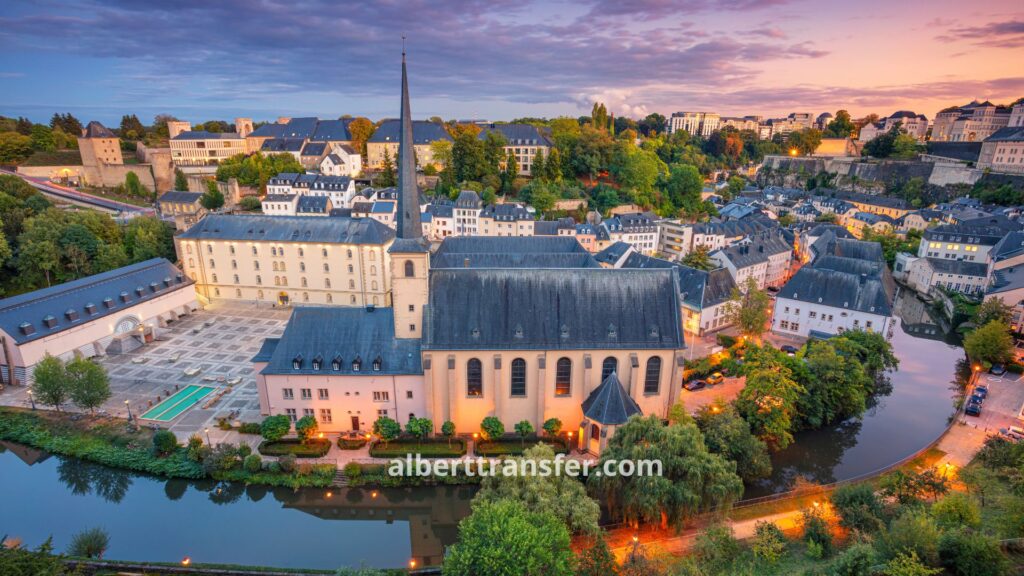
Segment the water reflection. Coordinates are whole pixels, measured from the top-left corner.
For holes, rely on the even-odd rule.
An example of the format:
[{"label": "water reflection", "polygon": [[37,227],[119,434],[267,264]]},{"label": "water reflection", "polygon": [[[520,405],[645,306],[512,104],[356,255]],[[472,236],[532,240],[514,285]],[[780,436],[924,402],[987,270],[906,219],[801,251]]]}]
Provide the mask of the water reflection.
[{"label": "water reflection", "polygon": [[132,477],[121,471],[96,464],[68,458],[60,458],[57,471],[60,480],[73,494],[80,495],[94,494],[111,503],[120,503],[124,498],[132,484]]}]

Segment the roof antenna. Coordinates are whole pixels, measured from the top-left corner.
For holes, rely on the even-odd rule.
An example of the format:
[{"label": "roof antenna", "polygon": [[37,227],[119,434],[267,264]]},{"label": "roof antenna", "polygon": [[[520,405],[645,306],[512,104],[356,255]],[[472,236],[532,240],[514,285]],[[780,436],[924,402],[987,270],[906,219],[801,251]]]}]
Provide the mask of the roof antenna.
[{"label": "roof antenna", "polygon": [[406,54],[405,45],[406,37],[403,33],[402,38],[402,52],[403,62],[405,59]]}]

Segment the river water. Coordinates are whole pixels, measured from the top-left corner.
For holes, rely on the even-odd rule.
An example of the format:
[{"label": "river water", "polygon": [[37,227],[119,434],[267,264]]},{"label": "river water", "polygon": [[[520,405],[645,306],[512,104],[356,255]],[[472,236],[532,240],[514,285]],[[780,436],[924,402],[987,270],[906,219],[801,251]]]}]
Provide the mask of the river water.
[{"label": "river water", "polygon": [[[363,489],[272,489],[219,483],[159,479],[53,456],[14,444],[0,443],[0,491],[4,502],[0,516],[0,536],[18,537],[33,547],[52,534],[56,550],[64,551],[74,533],[96,526],[104,528],[112,537],[106,558],[176,562],[187,556],[198,562],[334,569],[343,566],[402,567],[414,558],[420,566],[440,563],[444,547],[456,541],[458,520],[468,514],[473,488],[449,487],[369,490]],[[921,302],[912,297],[896,303],[903,320],[893,328],[892,341],[900,361],[899,370],[891,374],[892,392],[879,398],[865,415],[825,429],[797,434],[795,445],[773,456],[773,477],[747,489],[745,498],[787,490],[798,476],[823,484],[868,473],[916,452],[942,432],[952,411],[951,383],[963,350],[948,341],[929,319]]]}]

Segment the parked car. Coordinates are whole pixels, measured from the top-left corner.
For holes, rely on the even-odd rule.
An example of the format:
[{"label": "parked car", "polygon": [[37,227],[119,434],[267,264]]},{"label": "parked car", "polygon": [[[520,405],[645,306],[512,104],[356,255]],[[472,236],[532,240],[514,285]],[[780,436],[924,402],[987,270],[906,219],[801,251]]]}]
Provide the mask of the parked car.
[{"label": "parked car", "polygon": [[1012,426],[1009,429],[1005,428],[999,430],[1000,434],[1006,439],[1012,442],[1017,442],[1024,441],[1024,431],[1016,431],[1022,429]]},{"label": "parked car", "polygon": [[1006,373],[1006,367],[1001,364],[993,364],[989,371],[992,375],[1000,376]]},{"label": "parked car", "polygon": [[974,417],[980,416],[981,412],[981,404],[977,403],[969,403],[965,409],[965,414],[969,416],[976,416]]},{"label": "parked car", "polygon": [[978,404],[980,405],[984,403],[984,397],[980,395],[976,394],[972,394],[967,402],[970,404]]},{"label": "parked car", "polygon": [[716,372],[708,376],[706,380],[708,385],[715,385],[724,382],[725,376],[720,372]]},{"label": "parked car", "polygon": [[987,398],[988,390],[987,386],[983,385],[976,385],[973,391],[973,395],[979,396],[983,399]]},{"label": "parked car", "polygon": [[704,380],[694,380],[684,384],[683,388],[688,391],[696,391],[704,388],[708,385]]},{"label": "parked car", "polygon": [[796,347],[789,345],[784,345],[780,347],[780,350],[790,356],[795,356],[798,350]]}]

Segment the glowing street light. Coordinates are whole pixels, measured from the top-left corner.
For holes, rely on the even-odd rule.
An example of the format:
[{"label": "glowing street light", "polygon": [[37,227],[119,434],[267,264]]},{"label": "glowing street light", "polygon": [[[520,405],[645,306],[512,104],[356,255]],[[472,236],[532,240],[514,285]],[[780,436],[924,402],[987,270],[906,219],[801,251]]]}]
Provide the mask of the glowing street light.
[{"label": "glowing street light", "polygon": [[124,403],[126,406],[128,413],[128,421],[132,423],[133,417],[130,407],[130,403],[129,400],[125,400]]},{"label": "glowing street light", "polygon": [[191,563],[191,558],[187,556],[185,556],[181,561],[182,566],[189,566]]},{"label": "glowing street light", "polygon": [[799,152],[799,150],[798,149],[794,147],[789,150],[789,155],[792,156],[797,156]]},{"label": "glowing street light", "polygon": [[209,433],[209,429],[208,427],[204,429],[205,436],[206,434],[207,444],[212,447],[212,443],[210,439]]},{"label": "glowing street light", "polygon": [[34,400],[34,393],[33,389],[29,388],[27,392],[30,400],[31,405],[31,409],[34,411],[36,410],[36,406]]},{"label": "glowing street light", "polygon": [[415,569],[417,565],[417,563],[415,559],[410,559],[409,564],[410,569]]}]

